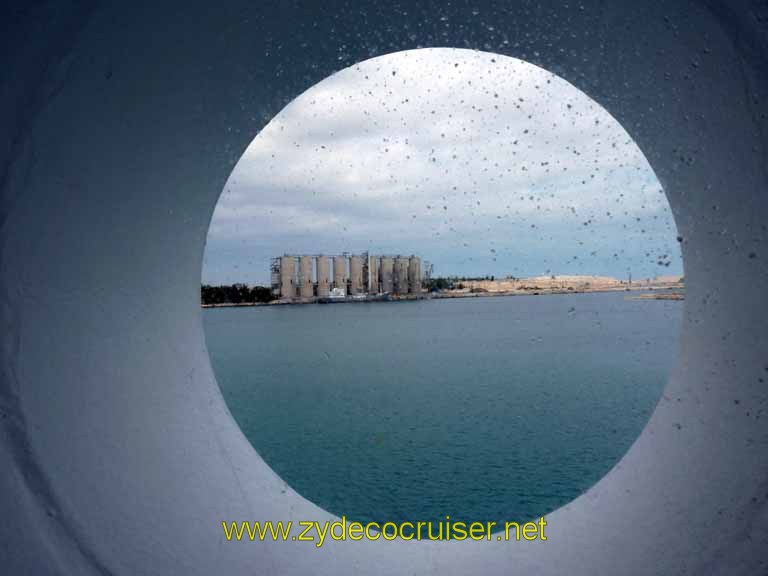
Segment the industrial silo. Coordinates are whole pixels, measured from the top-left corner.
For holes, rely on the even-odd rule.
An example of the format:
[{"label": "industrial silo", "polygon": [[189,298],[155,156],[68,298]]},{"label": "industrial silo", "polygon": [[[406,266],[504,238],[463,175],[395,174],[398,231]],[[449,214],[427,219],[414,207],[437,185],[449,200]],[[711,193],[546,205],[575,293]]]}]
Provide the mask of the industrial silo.
[{"label": "industrial silo", "polygon": [[350,294],[353,295],[359,294],[363,292],[363,256],[351,256],[350,261]]},{"label": "industrial silo", "polygon": [[368,261],[367,291],[371,294],[379,294],[379,259],[375,256],[369,256]]},{"label": "industrial silo", "polygon": [[347,284],[346,280],[347,276],[347,260],[346,256],[334,256],[333,261],[334,288],[343,290],[345,295],[347,292]]},{"label": "industrial silo", "polygon": [[312,263],[313,259],[312,256],[300,256],[299,261],[299,290],[301,298],[310,298],[314,297],[312,271]]},{"label": "industrial silo", "polygon": [[421,262],[419,257],[415,256],[411,256],[409,260],[408,273],[408,289],[409,293],[417,294],[421,293]]},{"label": "industrial silo", "polygon": [[391,257],[383,256],[380,260],[381,265],[380,268],[380,275],[381,291],[384,293],[392,293],[394,289],[393,278],[394,259]]},{"label": "industrial silo", "polygon": [[280,295],[281,299],[291,299],[295,297],[296,293],[295,281],[296,273],[296,262],[294,256],[282,256],[280,262]]},{"label": "industrial silo", "polygon": [[395,286],[394,291],[397,294],[406,294],[408,291],[408,271],[409,261],[407,257],[398,257],[395,259],[394,270],[394,282]]},{"label": "industrial silo", "polygon": [[318,256],[316,261],[317,269],[317,296],[322,298],[330,296],[330,258],[327,256]]}]

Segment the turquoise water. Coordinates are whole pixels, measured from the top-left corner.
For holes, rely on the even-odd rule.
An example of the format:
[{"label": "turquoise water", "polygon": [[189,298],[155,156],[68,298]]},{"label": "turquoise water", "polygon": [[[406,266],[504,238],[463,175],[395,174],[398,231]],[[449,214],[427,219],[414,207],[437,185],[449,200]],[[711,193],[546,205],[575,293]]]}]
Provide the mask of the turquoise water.
[{"label": "turquoise water", "polygon": [[207,343],[219,385],[234,417],[259,454],[293,489],[327,510],[360,521],[452,520],[500,522],[538,517],[572,500],[600,479],[627,450],[645,425],[659,398],[676,354],[683,303],[674,301],[628,301],[623,293],[611,293],[248,308],[206,309],[203,314]]}]

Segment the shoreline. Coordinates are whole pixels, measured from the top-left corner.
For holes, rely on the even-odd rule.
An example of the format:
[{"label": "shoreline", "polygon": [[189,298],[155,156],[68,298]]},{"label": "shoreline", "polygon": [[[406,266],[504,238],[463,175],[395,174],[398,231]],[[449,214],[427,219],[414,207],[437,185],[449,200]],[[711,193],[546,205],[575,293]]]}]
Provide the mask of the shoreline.
[{"label": "shoreline", "polygon": [[[535,290],[493,291],[474,292],[468,291],[448,291],[422,294],[417,297],[402,297],[385,300],[379,299],[341,299],[337,301],[323,303],[342,304],[382,302],[390,302],[468,298],[482,298],[528,296],[538,296],[626,292],[631,293],[643,292],[639,294],[628,294],[625,299],[638,301],[651,300],[684,301],[684,287],[680,285],[668,286],[664,285],[650,286],[646,285],[634,287],[605,287],[589,289],[542,288]],[[304,305],[311,304],[318,304],[317,300],[305,301],[284,301],[277,300],[270,302],[201,304],[201,308],[225,308]]]}]

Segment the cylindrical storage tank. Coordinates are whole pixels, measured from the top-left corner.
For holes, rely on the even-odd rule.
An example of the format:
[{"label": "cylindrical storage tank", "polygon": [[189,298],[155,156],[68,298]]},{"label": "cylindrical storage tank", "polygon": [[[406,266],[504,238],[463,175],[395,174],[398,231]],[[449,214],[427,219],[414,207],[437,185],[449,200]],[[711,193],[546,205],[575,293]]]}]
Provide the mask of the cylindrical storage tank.
[{"label": "cylindrical storage tank", "polygon": [[378,294],[380,290],[379,287],[379,259],[375,256],[369,256],[368,263],[368,268],[367,289],[370,294]]},{"label": "cylindrical storage tank", "polygon": [[364,261],[362,256],[352,256],[350,259],[350,294],[359,294],[363,292],[363,263]]},{"label": "cylindrical storage tank", "polygon": [[291,299],[295,297],[296,293],[295,281],[296,275],[296,259],[292,256],[282,256],[280,263],[280,295],[281,299]]},{"label": "cylindrical storage tank", "polygon": [[330,294],[330,286],[331,282],[330,271],[330,258],[327,256],[318,256],[316,261],[317,269],[317,297],[328,297]]},{"label": "cylindrical storage tank", "polygon": [[299,290],[301,298],[311,298],[314,296],[312,272],[312,268],[313,258],[310,256],[300,256],[299,261]]},{"label": "cylindrical storage tank", "polygon": [[395,259],[394,274],[395,293],[400,294],[406,294],[408,291],[408,270],[409,260],[405,257],[399,257]]},{"label": "cylindrical storage tank", "polygon": [[417,294],[421,292],[421,262],[419,257],[411,256],[409,260],[408,273],[408,289],[409,293]]},{"label": "cylindrical storage tank", "polygon": [[394,289],[393,275],[394,263],[394,259],[390,257],[383,257],[379,260],[381,264],[380,269],[380,275],[381,291],[384,293],[392,293]]},{"label": "cylindrical storage tank", "polygon": [[333,260],[334,288],[340,289],[344,290],[345,295],[347,291],[347,285],[346,281],[347,275],[347,258],[344,256],[335,256]]}]

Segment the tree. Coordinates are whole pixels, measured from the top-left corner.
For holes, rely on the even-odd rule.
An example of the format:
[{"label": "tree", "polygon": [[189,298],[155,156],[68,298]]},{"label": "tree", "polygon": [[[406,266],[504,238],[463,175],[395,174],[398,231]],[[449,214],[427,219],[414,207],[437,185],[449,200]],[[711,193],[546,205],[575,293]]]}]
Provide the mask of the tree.
[{"label": "tree", "polygon": [[208,285],[201,285],[201,302],[205,305],[225,304],[262,303],[270,302],[276,298],[269,287],[259,286],[250,287],[242,283],[237,283],[232,285],[222,285],[218,286]]},{"label": "tree", "polygon": [[436,277],[437,278],[432,278],[424,282],[424,287],[429,291],[434,292],[448,289],[452,289],[454,286],[454,281],[448,278]]}]

